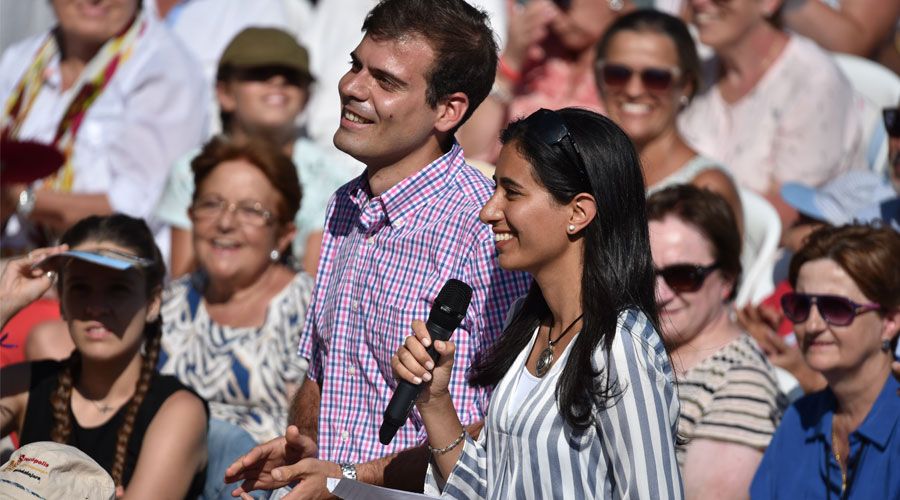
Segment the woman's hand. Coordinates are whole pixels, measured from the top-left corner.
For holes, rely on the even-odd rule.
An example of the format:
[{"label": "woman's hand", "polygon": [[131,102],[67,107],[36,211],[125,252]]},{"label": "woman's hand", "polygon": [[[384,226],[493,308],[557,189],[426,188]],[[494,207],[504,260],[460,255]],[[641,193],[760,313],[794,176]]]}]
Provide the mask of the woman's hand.
[{"label": "woman's hand", "polygon": [[396,379],[403,380],[416,385],[422,384],[417,403],[418,408],[426,407],[432,402],[440,400],[449,400],[449,382],[452,371],[455,350],[455,346],[452,342],[434,341],[434,349],[439,355],[436,365],[427,351],[427,347],[433,343],[423,321],[416,320],[412,324],[414,335],[407,337],[402,345],[391,359],[391,365]]},{"label": "woman's hand", "polygon": [[33,266],[50,256],[68,250],[67,244],[55,247],[42,248],[31,251],[27,256],[6,261],[0,266],[0,326],[4,325],[10,318],[27,305],[41,297],[55,282],[55,272],[44,270]]}]

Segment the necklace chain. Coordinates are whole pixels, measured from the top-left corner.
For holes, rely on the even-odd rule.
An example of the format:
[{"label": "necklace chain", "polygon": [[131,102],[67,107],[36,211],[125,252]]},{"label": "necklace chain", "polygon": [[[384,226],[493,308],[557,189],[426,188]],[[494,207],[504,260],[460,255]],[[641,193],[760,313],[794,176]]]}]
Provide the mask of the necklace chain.
[{"label": "necklace chain", "polygon": [[560,341],[583,316],[583,314],[581,314],[573,320],[562,332],[555,340],[551,340],[552,326],[548,329],[548,345],[551,347]]},{"label": "necklace chain", "polygon": [[553,347],[557,343],[574,327],[583,316],[583,314],[581,314],[570,323],[555,340],[551,339],[552,327],[548,328],[548,345],[539,355],[536,365],[536,375],[539,377],[543,377],[549,370],[553,363],[554,357]]},{"label": "necklace chain", "polygon": [[842,495],[845,492],[847,484],[846,472],[843,464],[842,464],[840,455],[838,450],[836,436],[836,432],[834,428],[834,424],[832,421],[832,451],[837,462],[841,470],[841,491]]}]

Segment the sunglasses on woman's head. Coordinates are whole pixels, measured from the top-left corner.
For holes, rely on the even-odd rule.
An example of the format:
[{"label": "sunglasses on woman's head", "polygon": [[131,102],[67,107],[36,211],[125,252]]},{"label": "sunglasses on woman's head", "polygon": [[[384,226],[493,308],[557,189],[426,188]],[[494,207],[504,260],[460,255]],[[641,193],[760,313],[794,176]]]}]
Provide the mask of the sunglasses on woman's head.
[{"label": "sunglasses on woman's head", "polygon": [[564,152],[575,160],[579,173],[587,184],[590,185],[589,179],[584,162],[573,136],[571,135],[561,115],[555,111],[543,108],[541,108],[524,120],[531,126],[533,131],[543,143],[549,146],[558,145]]},{"label": "sunglasses on woman's head", "polygon": [[[637,72],[643,85],[647,90],[655,92],[664,92],[669,90],[680,77],[680,70],[677,68],[654,68],[650,67]],[[636,71],[632,68],[621,64],[602,63],[598,65],[598,73],[603,84],[608,88],[621,88],[627,85]]]},{"label": "sunglasses on woman's head", "polygon": [[826,323],[835,326],[847,326],[851,324],[857,315],[881,309],[881,305],[875,303],[865,304],[858,304],[845,297],[833,295],[814,295],[790,292],[781,297],[781,303],[785,316],[794,323],[803,323],[808,319],[813,305],[817,307],[820,315]]},{"label": "sunglasses on woman's head", "polygon": [[671,290],[677,293],[685,293],[694,292],[700,289],[708,276],[719,267],[718,261],[708,266],[703,266],[695,264],[677,264],[658,269],[655,272],[657,276],[661,276]]}]

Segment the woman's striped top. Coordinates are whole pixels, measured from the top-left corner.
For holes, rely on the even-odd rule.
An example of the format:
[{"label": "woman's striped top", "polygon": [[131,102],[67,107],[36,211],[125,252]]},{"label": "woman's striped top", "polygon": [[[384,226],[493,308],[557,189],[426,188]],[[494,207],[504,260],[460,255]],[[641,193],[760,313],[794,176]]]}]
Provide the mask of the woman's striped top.
[{"label": "woman's striped top", "polygon": [[530,352],[534,341],[521,353],[495,390],[488,409],[485,426],[477,441],[467,436],[461,457],[449,478],[445,482],[434,464],[429,465],[425,493],[446,498],[549,499],[623,498],[678,499],[683,497],[682,483],[675,455],[675,432],[679,408],[672,369],[660,337],[644,315],[634,310],[621,312],[609,359],[600,346],[594,354],[594,367],[601,369],[616,383],[618,396],[609,400],[605,409],[595,408],[596,424],[583,431],[578,431],[567,424],[557,405],[555,391],[573,341],[565,350],[549,372],[515,412],[510,409],[518,375]]},{"label": "woman's striped top", "polygon": [[730,342],[689,370],[678,381],[679,399],[681,403],[681,414],[678,427],[679,436],[685,439],[677,448],[678,462],[683,465],[684,457],[692,439],[703,438],[743,445],[764,451],[771,439],[787,403],[777,384],[776,376],[765,355],[749,335],[743,335]]}]

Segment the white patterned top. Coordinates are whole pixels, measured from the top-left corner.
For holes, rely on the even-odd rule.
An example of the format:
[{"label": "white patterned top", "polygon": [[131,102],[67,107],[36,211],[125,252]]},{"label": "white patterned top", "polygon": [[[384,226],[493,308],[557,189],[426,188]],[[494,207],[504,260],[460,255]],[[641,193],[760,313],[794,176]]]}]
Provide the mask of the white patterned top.
[{"label": "white patterned top", "polygon": [[304,273],[298,273],[292,281],[270,301],[264,324],[260,327],[231,327],[217,324],[208,315],[202,295],[204,278],[198,273],[173,281],[164,292],[162,313],[164,322],[159,367],[161,373],[174,375],[209,401],[211,416],[237,425],[249,432],[258,442],[264,442],[285,432],[289,403],[288,384],[301,384],[309,362],[295,354],[313,287],[313,279]]}]

